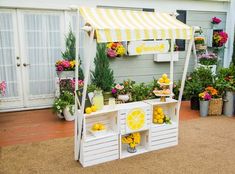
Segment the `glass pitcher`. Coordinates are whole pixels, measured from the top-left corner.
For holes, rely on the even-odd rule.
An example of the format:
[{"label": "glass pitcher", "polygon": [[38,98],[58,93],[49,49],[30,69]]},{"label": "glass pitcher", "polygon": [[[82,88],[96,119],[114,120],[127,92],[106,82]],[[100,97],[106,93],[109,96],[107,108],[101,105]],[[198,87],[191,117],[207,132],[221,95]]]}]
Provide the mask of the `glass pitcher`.
[{"label": "glass pitcher", "polygon": [[96,91],[96,89],[94,92],[93,103],[97,108],[97,110],[101,110],[103,108],[104,104],[104,98],[102,92],[103,91],[98,90],[100,91]]}]

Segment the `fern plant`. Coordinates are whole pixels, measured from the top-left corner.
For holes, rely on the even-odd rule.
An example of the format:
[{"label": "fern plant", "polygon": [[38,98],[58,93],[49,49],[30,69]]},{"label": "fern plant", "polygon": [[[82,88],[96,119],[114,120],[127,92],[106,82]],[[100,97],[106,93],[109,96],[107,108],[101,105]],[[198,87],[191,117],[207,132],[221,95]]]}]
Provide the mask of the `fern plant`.
[{"label": "fern plant", "polygon": [[94,71],[91,71],[91,80],[93,84],[100,88],[105,92],[110,92],[114,83],[114,79],[113,72],[109,66],[109,60],[106,53],[106,45],[104,44],[97,44],[97,51],[96,56],[94,60],[95,67]]}]

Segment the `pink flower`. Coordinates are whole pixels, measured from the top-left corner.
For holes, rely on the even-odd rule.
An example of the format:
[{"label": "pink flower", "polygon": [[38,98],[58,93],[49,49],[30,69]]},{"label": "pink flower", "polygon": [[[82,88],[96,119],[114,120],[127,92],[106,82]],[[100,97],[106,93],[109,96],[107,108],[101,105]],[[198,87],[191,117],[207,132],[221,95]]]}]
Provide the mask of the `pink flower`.
[{"label": "pink flower", "polygon": [[57,65],[57,71],[63,71],[64,70],[63,66],[59,65],[58,67]]},{"label": "pink flower", "polygon": [[0,84],[0,95],[1,93],[4,97],[6,90],[6,82],[4,81],[3,80]]},{"label": "pink flower", "polygon": [[79,87],[83,87],[84,85],[84,81],[82,80],[78,80],[78,85]]},{"label": "pink flower", "polygon": [[215,24],[219,24],[222,20],[216,17],[213,17],[212,19],[212,23]]},{"label": "pink flower", "polygon": [[70,66],[70,62],[66,60],[62,61],[61,65],[65,68],[69,68]]},{"label": "pink flower", "polygon": [[107,56],[111,58],[113,58],[117,57],[117,54],[115,50],[109,48],[108,50],[107,48]]},{"label": "pink flower", "polygon": [[117,92],[118,91],[114,88],[111,90],[112,94],[116,94]]},{"label": "pink flower", "polygon": [[114,87],[119,90],[125,89],[124,88],[124,86],[119,84],[118,84]]}]

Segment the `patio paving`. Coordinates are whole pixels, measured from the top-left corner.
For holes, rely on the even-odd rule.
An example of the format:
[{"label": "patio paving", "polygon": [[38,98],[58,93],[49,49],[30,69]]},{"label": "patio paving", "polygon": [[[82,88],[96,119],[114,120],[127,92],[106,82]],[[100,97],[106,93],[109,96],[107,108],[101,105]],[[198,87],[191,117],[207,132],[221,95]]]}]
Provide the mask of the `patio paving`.
[{"label": "patio paving", "polygon": [[[19,144],[24,144],[28,143],[44,141],[46,140],[59,138],[70,137],[74,135],[74,122],[67,122],[59,119],[56,115],[52,113],[51,109],[44,109],[42,110],[37,110],[17,112],[0,113],[0,147]],[[190,104],[188,101],[184,101],[181,108],[180,115],[180,121],[184,121],[199,118],[199,112],[190,109]]]}]

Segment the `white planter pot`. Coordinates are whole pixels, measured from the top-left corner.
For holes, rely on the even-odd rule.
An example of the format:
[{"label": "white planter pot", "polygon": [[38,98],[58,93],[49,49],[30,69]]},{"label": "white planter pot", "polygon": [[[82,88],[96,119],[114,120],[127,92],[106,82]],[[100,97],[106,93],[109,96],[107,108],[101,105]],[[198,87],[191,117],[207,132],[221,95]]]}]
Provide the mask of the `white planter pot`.
[{"label": "white planter pot", "polygon": [[213,75],[216,75],[216,69],[217,65],[206,65],[198,64],[199,67],[205,67],[210,69]]},{"label": "white planter pot", "polygon": [[[75,116],[70,113],[70,110],[68,105],[63,111],[64,117],[66,121],[73,121],[75,118]],[[75,109],[73,105],[72,107],[73,113]]]},{"label": "white planter pot", "polygon": [[[171,54],[169,51],[168,53],[164,53],[154,54],[154,61],[157,62],[170,62],[171,60]],[[176,51],[174,52],[173,53],[173,61],[178,61],[179,59],[179,53],[180,52]]]},{"label": "white planter pot", "polygon": [[61,113],[57,113],[57,116],[61,119],[65,118],[64,117]]},{"label": "white planter pot", "polygon": [[123,102],[127,102],[129,99],[129,95],[127,94],[123,94],[125,95],[118,95],[117,99],[123,101]]},{"label": "white planter pot", "polygon": [[223,111],[224,115],[227,116],[233,116],[234,110],[234,100],[233,96],[234,98],[233,92],[229,91],[226,91],[226,93],[223,108],[224,106]]},{"label": "white planter pot", "polygon": [[74,78],[75,76],[75,71],[57,71],[57,74],[59,78]]}]

